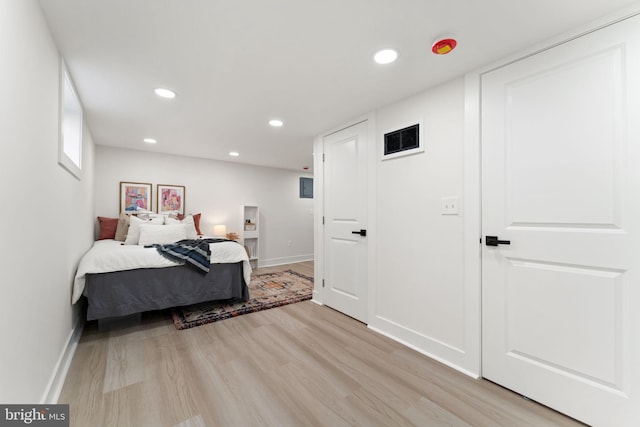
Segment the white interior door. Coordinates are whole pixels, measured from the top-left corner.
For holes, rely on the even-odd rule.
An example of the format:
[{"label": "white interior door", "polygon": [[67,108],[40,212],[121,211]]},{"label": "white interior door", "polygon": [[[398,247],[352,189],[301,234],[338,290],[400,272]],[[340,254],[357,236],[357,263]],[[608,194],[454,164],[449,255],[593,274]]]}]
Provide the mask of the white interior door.
[{"label": "white interior door", "polygon": [[[591,33],[551,49],[482,75],[482,202],[483,376],[573,417],[595,426],[640,426],[640,20],[636,17]],[[487,247],[487,235],[511,242]]]},{"label": "white interior door", "polygon": [[367,228],[367,133],[368,123],[365,121],[324,137],[324,233],[325,263],[323,300],[325,304],[363,322],[367,323],[367,237],[358,233]]}]

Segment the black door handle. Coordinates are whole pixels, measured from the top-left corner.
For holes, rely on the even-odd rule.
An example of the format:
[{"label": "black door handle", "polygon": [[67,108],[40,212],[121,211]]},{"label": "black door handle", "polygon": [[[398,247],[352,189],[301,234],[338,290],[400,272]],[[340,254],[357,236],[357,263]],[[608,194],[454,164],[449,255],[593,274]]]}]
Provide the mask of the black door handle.
[{"label": "black door handle", "polygon": [[510,245],[510,241],[508,240],[498,240],[498,236],[485,236],[485,240],[486,246],[498,246],[499,244]]},{"label": "black door handle", "polygon": [[367,233],[366,229],[362,229],[358,231],[352,231],[352,234],[358,234],[363,237],[366,237]]}]

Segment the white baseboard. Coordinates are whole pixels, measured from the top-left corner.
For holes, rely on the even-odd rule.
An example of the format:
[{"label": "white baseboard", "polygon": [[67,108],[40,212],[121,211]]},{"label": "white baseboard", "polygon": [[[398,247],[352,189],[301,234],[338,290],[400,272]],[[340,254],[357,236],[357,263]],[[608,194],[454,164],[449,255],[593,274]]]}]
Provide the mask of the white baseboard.
[{"label": "white baseboard", "polygon": [[[367,324],[368,328],[412,349],[424,355],[456,370],[475,379],[480,377],[479,372],[474,372],[457,361],[465,360],[464,353],[460,350],[434,340],[430,343],[431,340],[425,338],[408,329],[402,327],[376,315],[373,324]],[[448,354],[447,358],[442,355],[430,350],[430,347],[440,349],[439,353]]]},{"label": "white baseboard", "polygon": [[49,382],[42,396],[40,404],[57,404],[61,392],[70,366],[82,333],[85,323],[83,318],[80,316],[70,333],[65,346],[62,351],[52,374]]},{"label": "white baseboard", "polygon": [[258,267],[268,267],[294,263],[309,261],[314,261],[314,254],[305,254],[301,255],[288,257],[275,258],[269,259],[259,260]]},{"label": "white baseboard", "polygon": [[318,305],[324,305],[321,297],[320,292],[314,289],[313,291],[313,295],[311,301],[312,302]]}]

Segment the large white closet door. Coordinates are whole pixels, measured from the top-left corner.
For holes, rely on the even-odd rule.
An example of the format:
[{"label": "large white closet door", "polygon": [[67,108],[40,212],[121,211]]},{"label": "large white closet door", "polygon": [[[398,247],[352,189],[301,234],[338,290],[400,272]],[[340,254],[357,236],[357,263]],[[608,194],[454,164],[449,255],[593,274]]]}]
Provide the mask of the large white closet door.
[{"label": "large white closet door", "polygon": [[[482,75],[482,202],[483,376],[573,417],[596,426],[640,426],[640,19],[636,17],[591,33],[551,49]],[[486,236],[494,236],[505,243],[489,247]]]}]

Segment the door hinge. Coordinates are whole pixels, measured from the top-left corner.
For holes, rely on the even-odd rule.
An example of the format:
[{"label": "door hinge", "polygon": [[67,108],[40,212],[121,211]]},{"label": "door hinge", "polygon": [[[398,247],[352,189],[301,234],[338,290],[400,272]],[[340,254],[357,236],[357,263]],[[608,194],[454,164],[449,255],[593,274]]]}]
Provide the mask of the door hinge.
[{"label": "door hinge", "polygon": [[322,286],[324,289],[325,285],[325,281],[326,280],[322,279]]},{"label": "door hinge", "polygon": [[322,161],[325,162],[325,153],[323,153],[322,156]]},{"label": "door hinge", "polygon": [[322,225],[326,224],[325,223],[325,218],[323,215],[322,220]]}]

